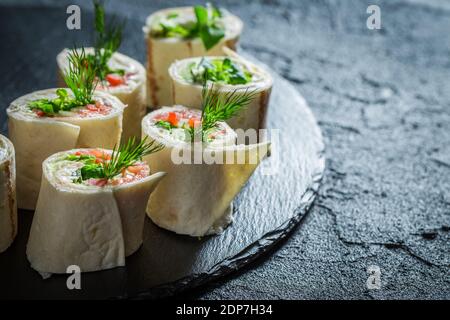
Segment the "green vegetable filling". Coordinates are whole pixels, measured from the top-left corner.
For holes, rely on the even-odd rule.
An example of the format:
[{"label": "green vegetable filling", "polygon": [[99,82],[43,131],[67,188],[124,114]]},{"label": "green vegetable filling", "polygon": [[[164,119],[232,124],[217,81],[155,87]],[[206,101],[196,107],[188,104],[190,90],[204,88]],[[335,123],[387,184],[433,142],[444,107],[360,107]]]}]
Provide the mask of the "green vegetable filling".
[{"label": "green vegetable filling", "polygon": [[199,63],[193,63],[188,66],[189,75],[186,75],[188,81],[191,80],[195,83],[204,84],[208,81],[216,82],[233,85],[239,85],[246,84],[252,81],[252,74],[244,67],[230,60],[229,58],[212,60],[203,57]]},{"label": "green vegetable filling", "polygon": [[158,21],[152,26],[151,35],[155,37],[162,38],[180,37],[186,39],[200,38],[206,50],[208,50],[215,46],[225,35],[225,28],[218,22],[222,16],[221,10],[209,4],[205,6],[195,6],[194,9],[196,20],[180,23],[175,20],[179,17],[179,14],[174,12],[167,15]]},{"label": "green vegetable filling", "polygon": [[155,124],[155,125],[165,129],[169,131],[170,131],[174,128],[178,128],[170,123],[170,122],[162,120],[158,120]]},{"label": "green vegetable filling", "polygon": [[33,101],[28,104],[28,107],[33,110],[37,110],[41,111],[47,115],[52,116],[57,115],[61,111],[69,111],[74,108],[82,106],[82,104],[74,98],[68,96],[67,90],[63,89],[57,89],[56,93],[58,97],[52,100],[48,99],[41,99]]}]

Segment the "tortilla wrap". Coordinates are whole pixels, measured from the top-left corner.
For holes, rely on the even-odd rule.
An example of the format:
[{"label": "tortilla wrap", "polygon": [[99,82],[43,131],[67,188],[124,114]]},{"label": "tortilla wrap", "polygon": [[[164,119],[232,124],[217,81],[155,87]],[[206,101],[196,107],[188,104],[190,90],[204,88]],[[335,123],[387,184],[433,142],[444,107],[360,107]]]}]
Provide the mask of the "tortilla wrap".
[{"label": "tortilla wrap", "polygon": [[37,91],[21,97],[12,102],[7,110],[9,130],[9,136],[15,147],[17,164],[17,193],[18,207],[31,210],[35,208],[39,190],[42,171],[42,163],[47,157],[56,152],[75,148],[100,147],[111,149],[117,144],[119,144],[122,130],[122,116],[125,105],[115,97],[109,94],[98,91],[94,93],[93,99],[107,102],[112,108],[109,114],[89,117],[39,117],[27,107],[28,102],[44,98],[52,99],[56,97],[56,89],[46,89],[48,90]]}]

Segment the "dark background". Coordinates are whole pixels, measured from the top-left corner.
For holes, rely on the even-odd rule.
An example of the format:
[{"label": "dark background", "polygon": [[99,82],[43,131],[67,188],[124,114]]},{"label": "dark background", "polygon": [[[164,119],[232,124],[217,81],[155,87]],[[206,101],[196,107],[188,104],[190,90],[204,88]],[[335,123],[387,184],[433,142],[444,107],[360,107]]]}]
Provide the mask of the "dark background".
[{"label": "dark background", "polygon": [[[246,22],[241,44],[245,50],[264,62],[295,85],[308,102],[320,124],[326,143],[327,168],[321,189],[313,209],[288,240],[273,254],[260,259],[246,270],[187,295],[204,299],[364,299],[419,298],[450,299],[450,59],[450,2],[417,0],[402,1],[326,0],[319,1],[275,0],[271,1],[215,1],[241,17]],[[106,8],[132,19],[144,21],[145,17],[158,8],[198,2],[172,1],[111,1]],[[56,6],[65,11],[65,3],[79,3],[84,10],[92,10],[90,1],[0,1],[0,5]],[[26,77],[19,87],[23,94],[52,85],[41,83],[30,74],[31,66],[16,72]],[[381,9],[382,30],[366,29],[366,7],[377,3]],[[381,290],[367,290],[367,268],[370,264],[381,267]],[[9,79],[2,78],[0,91],[1,117],[5,117],[4,110],[12,99]],[[17,38],[17,47],[36,55],[32,43],[23,43]],[[134,30],[143,41],[135,44],[142,47],[142,55],[136,58],[144,63],[145,48],[142,30]],[[5,58],[0,64],[1,72],[14,68]],[[14,32],[1,22],[0,35]],[[12,48],[1,47],[3,57],[7,51],[14,55]],[[88,23],[90,29],[91,21],[82,21],[82,28]],[[54,30],[49,30],[49,38],[44,41],[52,41],[51,35]]]}]

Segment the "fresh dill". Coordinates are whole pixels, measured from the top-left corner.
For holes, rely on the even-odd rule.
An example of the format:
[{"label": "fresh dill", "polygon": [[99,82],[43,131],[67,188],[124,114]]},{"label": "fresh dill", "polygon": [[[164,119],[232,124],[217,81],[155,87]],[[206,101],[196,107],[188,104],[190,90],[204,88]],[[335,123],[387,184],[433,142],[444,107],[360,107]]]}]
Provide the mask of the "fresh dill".
[{"label": "fresh dill", "polygon": [[76,161],[82,161],[85,165],[79,169],[77,175],[79,177],[73,180],[74,183],[80,183],[85,180],[93,178],[100,179],[111,179],[118,175],[125,169],[133,165],[142,159],[142,157],[159,151],[165,147],[161,144],[155,144],[155,141],[147,142],[147,136],[141,142],[137,143],[134,137],[129,139],[127,143],[122,144],[118,147],[115,147],[110,155],[109,159],[105,159],[99,162],[95,161],[95,157],[89,156],[83,156],[69,155],[65,160]]},{"label": "fresh dill", "polygon": [[206,132],[216,127],[218,122],[227,120],[235,116],[247,106],[252,101],[256,94],[256,90],[250,91],[248,88],[244,90],[235,90],[228,92],[221,92],[213,83],[210,85],[205,82],[202,92],[202,115],[201,117],[202,131]]},{"label": "fresh dill", "polygon": [[123,34],[124,22],[118,22],[114,16],[108,25],[105,21],[105,12],[103,3],[98,0],[93,0],[95,15],[94,25],[96,34],[94,53],[87,56],[88,63],[94,65],[97,72],[97,77],[102,81],[104,81],[107,75],[113,73],[121,75],[124,75],[125,71],[121,69],[113,70],[109,68],[108,63],[113,54],[117,51],[121,44]]},{"label": "fresh dill", "polygon": [[74,49],[68,54],[69,66],[67,71],[64,75],[64,80],[69,89],[73,92],[76,101],[82,106],[92,103],[92,97],[97,84],[96,78],[96,66],[86,63],[86,54],[84,48],[80,50]]},{"label": "fresh dill", "polygon": [[68,55],[69,67],[66,71],[63,78],[67,86],[73,93],[73,97],[69,95],[66,89],[60,88],[56,90],[57,97],[53,99],[40,99],[29,102],[28,107],[32,110],[39,112],[41,115],[52,116],[56,115],[61,111],[69,111],[74,108],[84,106],[94,102],[92,97],[97,84],[95,77],[96,71],[92,65],[86,64],[86,55],[83,47],[81,50],[72,49]]},{"label": "fresh dill", "polygon": [[110,160],[103,163],[103,169],[105,176],[105,178],[110,179],[114,177],[118,174],[124,169],[132,165],[137,161],[142,159],[142,157],[162,150],[165,147],[161,144],[155,144],[155,139],[147,143],[147,136],[140,142],[136,144],[135,141],[135,137],[130,138],[126,144],[121,144],[118,148],[114,147]]}]

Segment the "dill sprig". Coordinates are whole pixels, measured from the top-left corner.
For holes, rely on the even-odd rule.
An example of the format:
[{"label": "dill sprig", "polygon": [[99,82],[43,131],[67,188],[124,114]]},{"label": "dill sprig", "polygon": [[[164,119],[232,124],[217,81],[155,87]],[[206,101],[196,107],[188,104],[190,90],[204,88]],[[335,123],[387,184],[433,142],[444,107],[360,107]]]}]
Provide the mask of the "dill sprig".
[{"label": "dill sprig", "polygon": [[61,111],[69,111],[74,108],[84,106],[93,102],[92,96],[97,84],[95,77],[96,71],[92,65],[86,63],[86,56],[83,48],[80,50],[73,49],[68,53],[69,67],[64,74],[64,80],[68,88],[70,88],[73,93],[73,97],[69,95],[66,89],[60,88],[56,90],[57,97],[53,99],[44,98],[31,101],[28,103],[28,107],[32,110],[39,112],[40,115],[51,116],[55,116]]},{"label": "dill sprig", "polygon": [[125,169],[133,165],[138,161],[142,159],[143,156],[160,151],[165,147],[161,144],[155,145],[155,141],[147,142],[147,136],[141,142],[136,143],[135,138],[130,138],[127,143],[122,144],[118,147],[115,146],[112,152],[109,160],[106,160],[99,163],[96,161],[94,156],[68,156],[65,160],[74,161],[81,161],[85,164],[79,169],[77,175],[79,177],[73,180],[74,183],[82,183],[82,181],[90,179],[104,179],[108,180],[113,178],[119,174]]},{"label": "dill sprig", "polygon": [[69,67],[64,76],[64,80],[68,88],[70,88],[74,95],[76,103],[82,106],[92,103],[92,97],[97,84],[96,77],[96,67],[86,62],[86,56],[84,48],[81,48],[81,50],[73,49],[68,54]]},{"label": "dill sprig", "polygon": [[125,169],[133,164],[137,161],[141,160],[143,156],[144,156],[160,151],[165,147],[161,144],[156,144],[155,146],[155,141],[147,142],[147,137],[137,144],[134,137],[129,139],[127,143],[121,144],[118,148],[114,147],[110,160],[106,161],[101,164],[103,169],[104,174],[104,178],[110,179],[121,173],[123,169]]},{"label": "dill sprig", "polygon": [[108,74],[113,73],[123,74],[125,70],[112,70],[107,66],[108,62],[112,56],[118,49],[121,45],[124,26],[124,22],[117,22],[114,16],[107,26],[105,22],[105,11],[102,3],[98,0],[93,0],[94,5],[95,15],[94,25],[96,33],[96,38],[95,42],[94,55],[89,55],[88,58],[89,63],[95,65],[97,72],[97,76],[103,81]]},{"label": "dill sprig", "polygon": [[202,131],[206,132],[216,127],[217,123],[221,121],[225,121],[235,116],[249,104],[256,95],[256,90],[249,91],[248,87],[242,95],[237,89],[226,93],[220,92],[213,83],[209,86],[208,82],[203,86],[202,95]]}]

